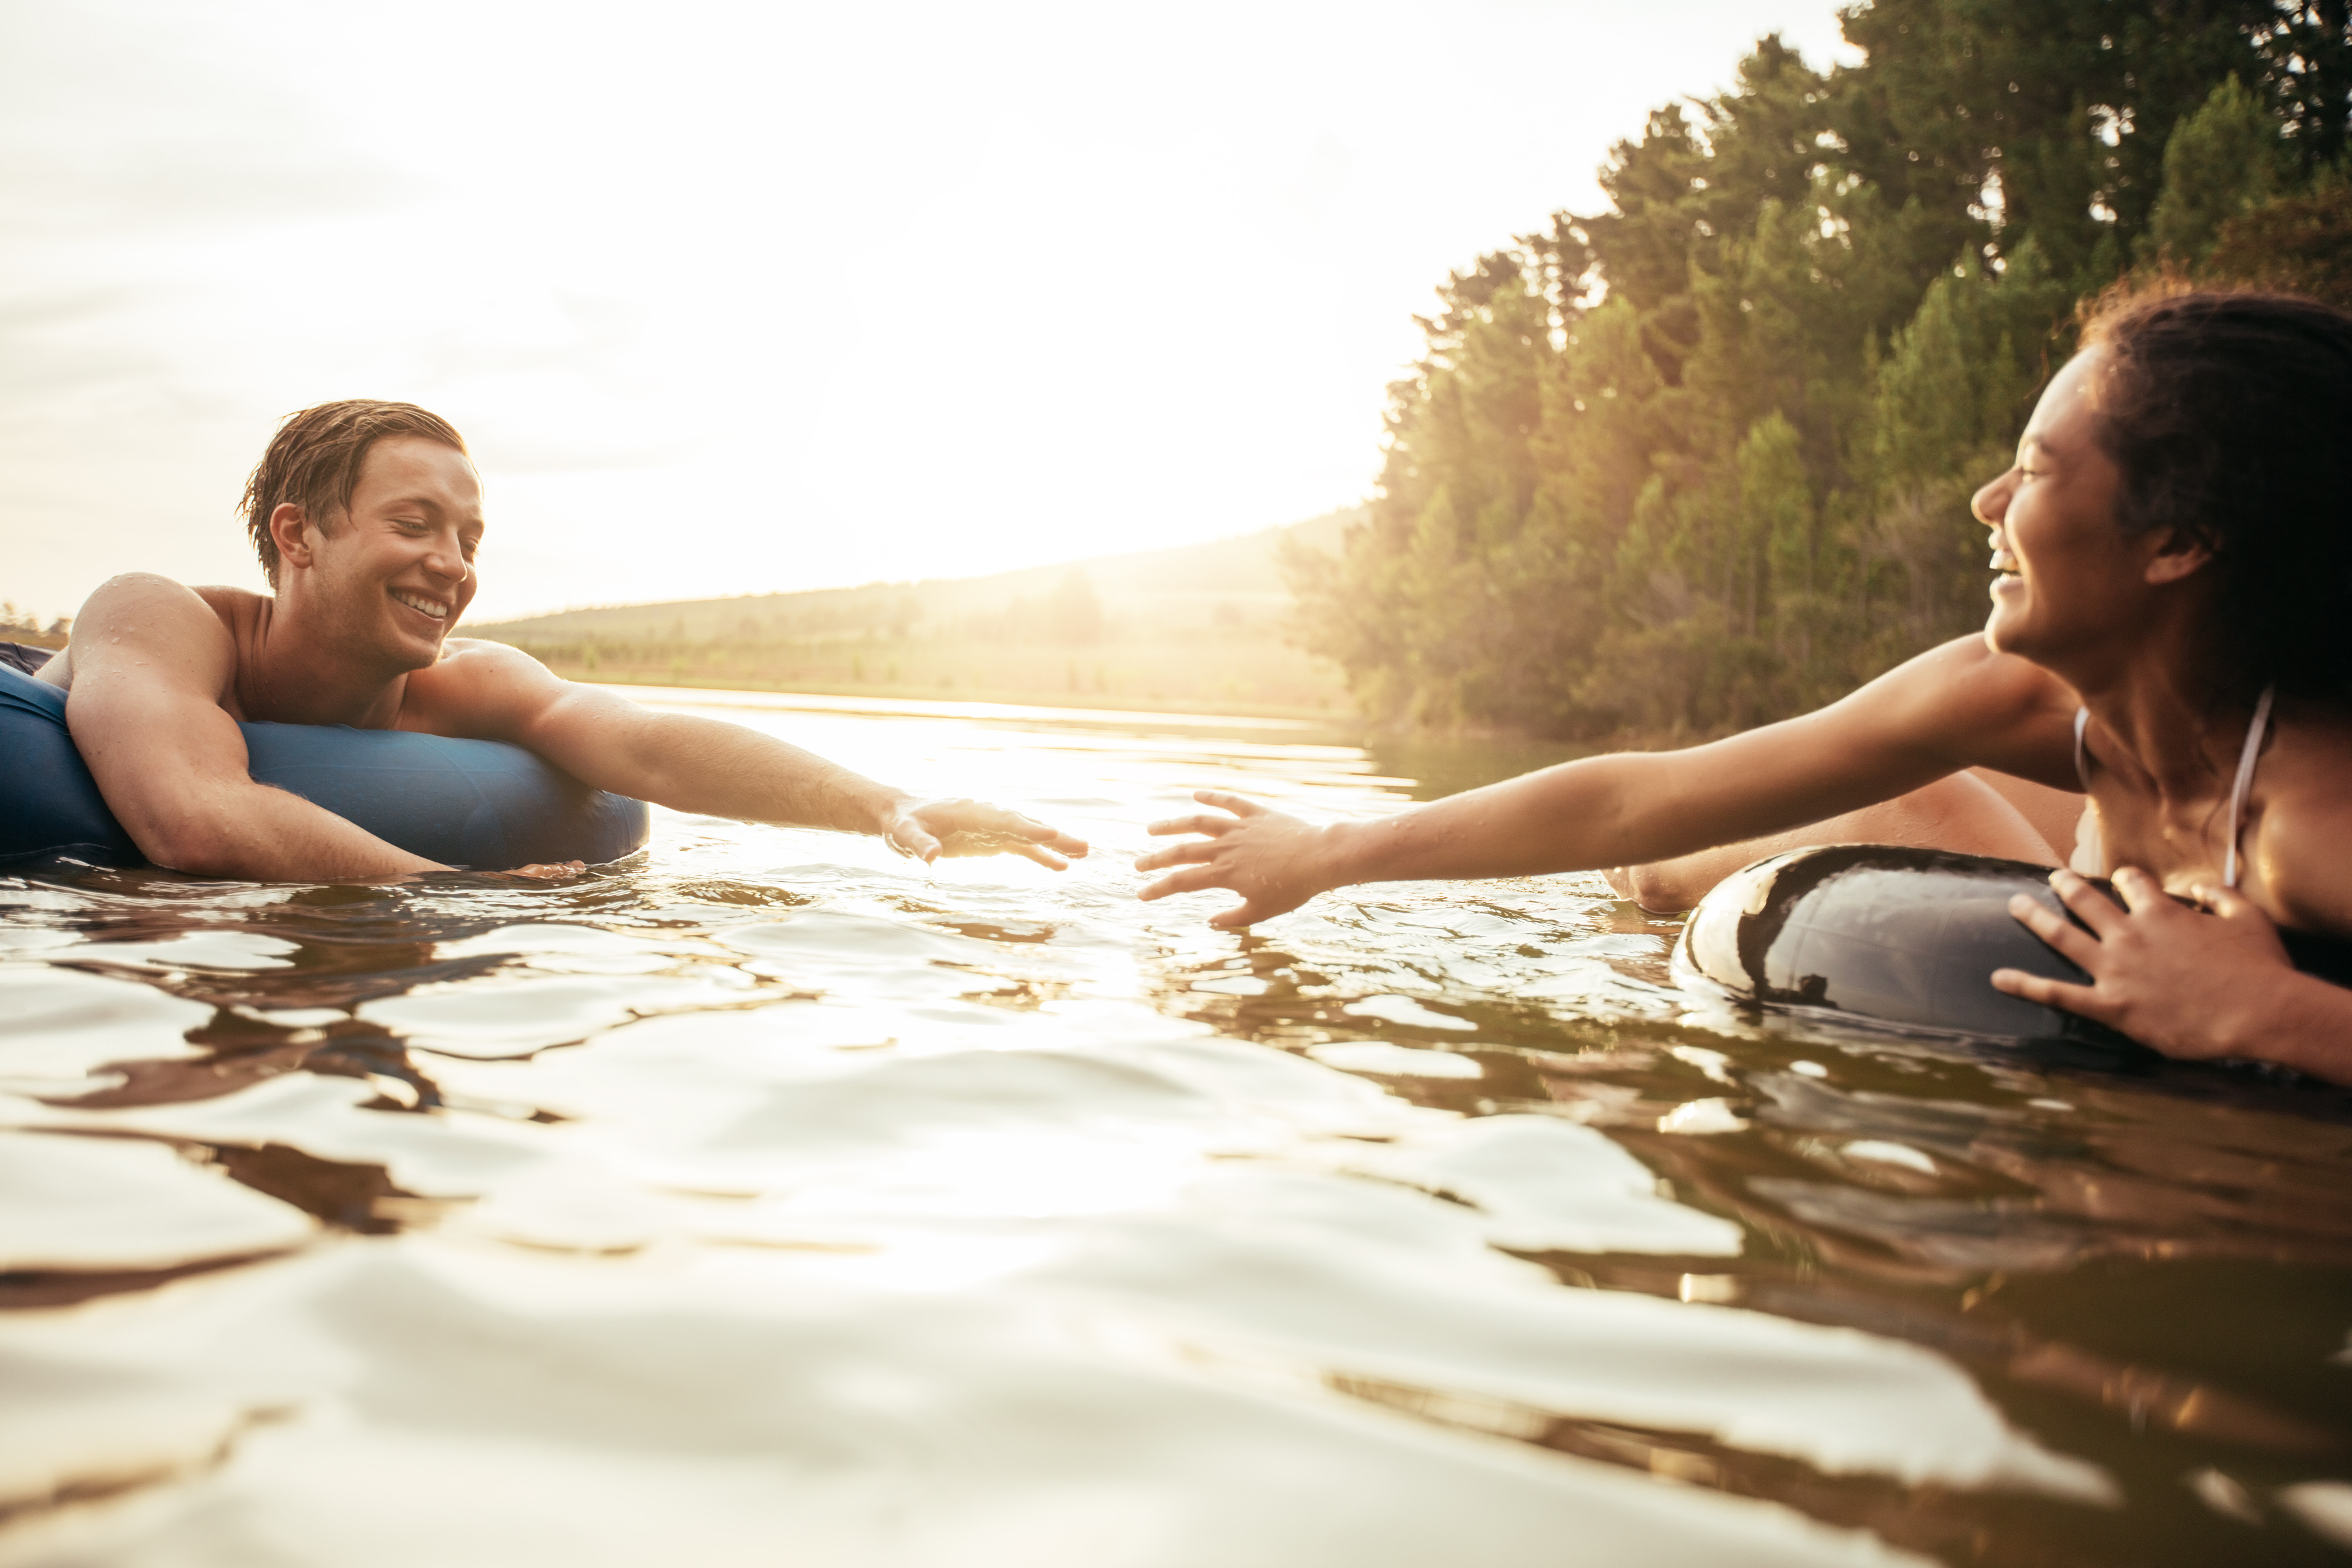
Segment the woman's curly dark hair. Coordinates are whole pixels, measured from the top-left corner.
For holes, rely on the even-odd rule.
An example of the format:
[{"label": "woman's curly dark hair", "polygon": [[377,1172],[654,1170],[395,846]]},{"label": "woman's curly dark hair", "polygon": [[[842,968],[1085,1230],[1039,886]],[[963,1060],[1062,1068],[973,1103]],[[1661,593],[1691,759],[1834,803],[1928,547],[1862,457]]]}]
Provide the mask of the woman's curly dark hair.
[{"label": "woman's curly dark hair", "polygon": [[2274,681],[2284,695],[2352,701],[2352,314],[2309,300],[2283,294],[2197,290],[2167,284],[2112,290],[2087,309],[2081,342],[2110,356],[2095,392],[2100,443],[2122,471],[2116,519],[2128,534],[2170,528],[2212,550],[2218,580],[2217,649],[2233,699]]}]

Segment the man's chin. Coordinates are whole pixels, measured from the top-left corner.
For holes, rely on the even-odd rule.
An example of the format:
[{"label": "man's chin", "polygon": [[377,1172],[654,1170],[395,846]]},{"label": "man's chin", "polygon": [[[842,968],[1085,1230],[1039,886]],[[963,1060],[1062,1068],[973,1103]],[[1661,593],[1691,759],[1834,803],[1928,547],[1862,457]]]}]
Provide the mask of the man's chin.
[{"label": "man's chin", "polygon": [[425,634],[403,628],[400,635],[385,639],[379,648],[385,663],[404,671],[427,668],[439,660],[446,636],[446,632]]},{"label": "man's chin", "polygon": [[429,648],[436,658],[456,620],[455,614],[436,624],[417,612],[394,601],[387,631],[392,640],[407,648]]}]

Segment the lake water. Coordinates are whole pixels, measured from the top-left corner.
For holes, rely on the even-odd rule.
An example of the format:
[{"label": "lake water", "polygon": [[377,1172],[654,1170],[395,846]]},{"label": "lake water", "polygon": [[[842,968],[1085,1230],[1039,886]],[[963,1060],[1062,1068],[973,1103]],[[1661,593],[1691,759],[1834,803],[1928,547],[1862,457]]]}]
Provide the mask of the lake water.
[{"label": "lake water", "polygon": [[[1674,924],[1644,919],[1589,877],[1351,889],[1242,937],[1206,929],[1215,896],[1137,904],[1143,824],[1216,785],[1326,816],[1395,810],[1412,792],[1372,754],[1281,725],[647,692],[768,730],[910,788],[996,797],[1090,837],[1097,854],[1063,877],[1002,858],[920,868],[865,840],[657,814],[649,853],[555,889],[460,879],[404,889],[267,887],[89,869],[0,882],[0,1563],[14,1565],[934,1565],[1996,1563],[2031,1565],[2341,1562],[2352,1533],[2352,1121],[2344,1096],[2216,1071],[1796,1032],[1694,1009],[1664,968]],[[1460,784],[1498,763],[1466,749],[1415,765]]]}]

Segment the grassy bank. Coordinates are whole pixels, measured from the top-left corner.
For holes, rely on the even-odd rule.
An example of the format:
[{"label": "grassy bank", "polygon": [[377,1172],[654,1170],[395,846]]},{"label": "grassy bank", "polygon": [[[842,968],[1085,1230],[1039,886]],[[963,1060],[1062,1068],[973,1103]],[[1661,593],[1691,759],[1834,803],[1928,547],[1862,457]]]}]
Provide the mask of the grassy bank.
[{"label": "grassy bank", "polygon": [[1194,545],[972,578],[580,609],[465,630],[527,651],[566,678],[601,682],[804,692],[823,695],[1222,714],[1349,722],[1356,710],[1339,668],[1291,646],[1294,605],[1278,562],[1286,550],[1330,551],[1356,514],[1352,510],[1292,526]]},{"label": "grassy bank", "polygon": [[604,683],[793,692],[907,700],[992,701],[1033,706],[1229,714],[1344,723],[1354,717],[1344,689],[1328,668],[1272,637],[1132,639],[1076,647],[1014,647],[979,641],[852,640],[782,645],[546,642],[502,637],[567,679]]}]

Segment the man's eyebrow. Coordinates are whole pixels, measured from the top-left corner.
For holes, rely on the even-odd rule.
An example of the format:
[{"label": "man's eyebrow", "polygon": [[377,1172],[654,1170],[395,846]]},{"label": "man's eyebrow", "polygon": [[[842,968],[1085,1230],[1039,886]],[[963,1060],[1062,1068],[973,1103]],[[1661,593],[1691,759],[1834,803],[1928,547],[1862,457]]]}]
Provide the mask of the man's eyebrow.
[{"label": "man's eyebrow", "polygon": [[[396,497],[383,503],[387,510],[406,506],[419,507],[438,513],[454,510],[430,495],[417,494]],[[484,514],[478,511],[463,513],[462,521],[478,528],[485,526]]]}]

